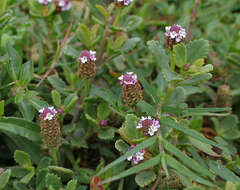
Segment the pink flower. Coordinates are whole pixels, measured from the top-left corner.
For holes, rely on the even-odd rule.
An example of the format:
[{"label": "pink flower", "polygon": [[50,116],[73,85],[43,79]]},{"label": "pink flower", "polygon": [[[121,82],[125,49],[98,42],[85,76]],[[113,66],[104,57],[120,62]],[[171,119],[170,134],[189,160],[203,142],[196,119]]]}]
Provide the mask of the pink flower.
[{"label": "pink flower", "polygon": [[127,85],[134,85],[138,82],[137,75],[132,72],[127,72],[127,73],[123,75],[118,78],[120,81],[120,83],[122,86]]},{"label": "pink flower", "polygon": [[57,7],[60,8],[61,11],[65,11],[70,9],[72,6],[71,2],[69,1],[71,0],[58,0],[55,2]]},{"label": "pink flower", "polygon": [[91,61],[95,62],[96,60],[96,55],[95,57],[96,53],[97,52],[93,51],[83,50],[80,55],[79,60],[80,60],[82,64],[84,64]]},{"label": "pink flower", "polygon": [[54,107],[49,107],[47,108],[43,108],[39,110],[39,117],[45,120],[49,120],[49,121],[53,119],[55,116],[56,118],[56,116],[58,112]]},{"label": "pink flower", "polygon": [[[129,161],[131,161],[132,160],[134,164],[138,164],[140,161],[144,160],[144,158],[145,150],[143,149],[137,152],[131,156],[126,159]],[[136,145],[131,145],[131,147],[127,150],[129,151],[136,147]]]},{"label": "pink flower", "polygon": [[47,5],[47,4],[52,2],[52,0],[38,0],[39,3],[43,5]]},{"label": "pink flower", "polygon": [[182,41],[186,36],[186,32],[184,28],[183,28],[179,25],[174,25],[172,26],[168,26],[164,29],[166,29],[165,36],[173,40],[175,40],[175,43],[178,43]]},{"label": "pink flower", "polygon": [[142,129],[146,130],[146,133],[151,136],[152,136],[156,133],[154,132],[157,132],[160,127],[159,121],[151,118],[150,116],[146,117],[142,117],[137,126],[135,127],[138,129],[144,128]]},{"label": "pink flower", "polygon": [[123,5],[127,6],[134,0],[117,0],[118,3],[123,3]]}]

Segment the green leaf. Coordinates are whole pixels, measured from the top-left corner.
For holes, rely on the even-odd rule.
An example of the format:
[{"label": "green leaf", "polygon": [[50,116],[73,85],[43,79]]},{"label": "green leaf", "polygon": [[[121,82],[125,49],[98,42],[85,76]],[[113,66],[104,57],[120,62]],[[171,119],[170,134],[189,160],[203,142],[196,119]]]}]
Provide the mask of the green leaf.
[{"label": "green leaf", "polygon": [[160,155],[154,157],[153,158],[142,163],[137,165],[138,166],[131,167],[130,169],[126,170],[123,172],[115,176],[111,177],[110,178],[103,181],[100,183],[103,184],[108,183],[128,176],[139,172],[145,170],[154,166],[158,164],[159,164],[160,160]]},{"label": "green leaf", "polygon": [[177,81],[181,81],[183,80],[182,76],[181,76],[175,72],[170,70],[171,69],[165,69],[165,67],[162,71],[163,76],[166,81],[168,82]]},{"label": "green leaf", "polygon": [[168,70],[169,68],[169,58],[166,54],[164,49],[162,48],[161,44],[157,41],[152,40],[147,42],[148,47],[154,56],[155,59],[157,63],[158,69],[163,70],[161,69],[165,69]]},{"label": "green leaf", "polygon": [[73,94],[68,95],[64,101],[64,112],[66,113],[71,110],[77,101],[78,99],[78,97],[75,93]]},{"label": "green leaf", "polygon": [[143,20],[142,17],[141,17],[134,15],[129,15],[125,20],[124,25],[124,29],[127,31],[131,31],[135,30],[139,27]]},{"label": "green leaf", "polygon": [[208,73],[203,73],[205,74],[200,74],[196,76],[194,76],[186,80],[180,82],[179,85],[196,85],[203,82],[208,80],[212,78],[212,74]]},{"label": "green leaf", "polygon": [[4,188],[7,184],[11,175],[11,171],[12,170],[8,169],[7,170],[3,172],[0,176],[0,190],[4,190]]},{"label": "green leaf", "polygon": [[[120,157],[111,163],[106,166],[106,167],[99,171],[96,175],[97,176],[101,175],[101,174],[110,169],[119,164],[125,160],[130,156],[131,156],[135,153],[150,146],[156,142],[157,138],[158,137],[154,136],[152,137],[151,137],[147,139],[141,143],[136,146],[136,147],[129,151],[125,154]],[[160,160],[160,157],[159,158]]]},{"label": "green leaf", "polygon": [[115,134],[115,130],[112,128],[108,128],[104,129],[100,129],[98,133],[98,137],[103,140],[110,140],[114,138]]},{"label": "green leaf", "polygon": [[114,41],[113,46],[114,49],[118,49],[122,47],[123,44],[127,39],[128,38],[127,35],[123,34],[123,35],[118,36],[116,40]]},{"label": "green leaf", "polygon": [[37,167],[37,171],[41,171],[39,170],[46,168],[51,165],[52,159],[49,157],[43,157],[40,161]]},{"label": "green leaf", "polygon": [[52,172],[56,174],[57,174],[57,176],[61,177],[62,181],[66,181],[72,178],[74,173],[73,172],[72,170],[62,167],[54,166],[48,166],[48,169]]},{"label": "green leaf", "polygon": [[0,119],[2,115],[3,117],[4,111],[4,100],[0,101]]},{"label": "green leaf", "polygon": [[169,155],[166,155],[167,164],[171,167],[175,169],[181,174],[186,176],[193,180],[198,182],[199,183],[212,187],[214,185],[211,182],[197,175],[184,166],[179,162],[175,159]]},{"label": "green leaf", "polygon": [[101,5],[96,5],[96,7],[100,13],[104,16],[106,20],[108,19],[110,15],[107,9],[106,9]]},{"label": "green leaf", "polygon": [[37,125],[31,122],[27,121],[23,119],[10,117],[2,117],[0,121],[0,130],[3,131],[10,132],[16,135],[19,135],[28,139],[35,142],[41,142],[40,127]]},{"label": "green leaf", "polygon": [[162,117],[161,120],[161,124],[165,125],[166,126],[170,126],[168,127],[174,128],[182,132],[191,137],[201,141],[208,144],[215,146],[223,150],[227,149],[225,148],[227,147],[224,147],[215,142],[208,139],[201,135],[202,134],[194,130],[187,128],[184,126],[168,118],[164,117]]},{"label": "green leaf", "polygon": [[44,5],[38,4],[40,3],[36,0],[28,0],[29,7],[30,9],[30,13],[32,16],[39,17],[46,17],[52,14],[54,11],[56,7],[55,7],[54,3],[49,3],[48,5]]},{"label": "green leaf", "polygon": [[26,85],[32,80],[34,72],[34,68],[33,61],[30,61],[26,62],[26,63],[22,65],[20,76],[20,81],[22,85]]},{"label": "green leaf", "polygon": [[56,107],[60,107],[61,105],[61,97],[60,93],[56,90],[52,90],[51,92],[51,96],[54,103]]},{"label": "green leaf", "polygon": [[141,41],[142,40],[138,37],[133,37],[135,38],[131,38],[126,41],[122,47],[121,50],[123,53],[126,53],[132,50],[136,47],[137,43]]},{"label": "green leaf", "polygon": [[140,131],[136,127],[138,123],[139,119],[134,115],[132,114],[128,114],[126,117],[126,119],[122,126],[119,130],[119,132],[122,138],[127,142],[131,144],[135,144],[140,142],[145,139],[144,138],[144,137]]},{"label": "green leaf", "polygon": [[55,89],[63,94],[68,95],[68,93],[66,93],[66,90],[67,86],[65,82],[60,78],[56,75],[51,75],[53,76],[49,76],[48,79],[48,80],[50,83]]},{"label": "green leaf", "polygon": [[137,106],[141,111],[141,112],[154,117],[155,115],[156,117],[157,109],[155,108],[150,104],[149,104],[143,100],[139,102],[138,102]]},{"label": "green leaf", "polygon": [[12,80],[15,81],[19,79],[20,70],[21,70],[22,59],[17,51],[9,44],[7,44],[6,48],[9,58],[9,64],[8,62],[7,67],[8,73]]},{"label": "green leaf", "polygon": [[141,187],[144,187],[148,185],[153,182],[156,178],[156,176],[155,172],[154,172],[150,170],[151,171],[144,171],[139,174],[136,175],[135,178],[136,183]]},{"label": "green leaf", "polygon": [[28,174],[23,177],[20,181],[25,184],[28,184],[35,174],[35,168],[33,167],[28,168],[29,171]]},{"label": "green leaf", "polygon": [[55,190],[59,190],[62,186],[61,180],[60,179],[57,175],[53,174],[50,174],[50,173],[46,175],[45,184],[48,189],[52,186],[53,189]]},{"label": "green leaf", "polygon": [[2,0],[0,3],[0,16],[3,12],[4,14],[4,12],[7,8],[7,4],[8,0]]},{"label": "green leaf", "polygon": [[86,25],[85,25],[81,23],[80,22],[77,32],[77,36],[78,38],[85,46],[90,47],[91,43],[90,31],[89,30]]},{"label": "green leaf", "polygon": [[77,180],[72,180],[70,181],[69,181],[67,185],[66,190],[76,190],[77,186]]},{"label": "green leaf", "polygon": [[239,190],[239,186],[240,188],[239,183],[237,188],[237,185],[230,181],[227,181],[225,186],[225,190]]},{"label": "green leaf", "polygon": [[237,176],[231,171],[221,164],[215,161],[211,161],[211,159],[208,164],[209,164],[210,169],[212,170],[218,175],[222,178],[228,181],[235,182],[233,183],[238,183],[240,182],[240,178]]},{"label": "green leaf", "polygon": [[168,106],[178,107],[178,106],[184,102],[185,98],[185,92],[183,88],[181,87],[177,87],[171,94],[168,101]]},{"label": "green leaf", "polygon": [[24,118],[29,121],[32,121],[35,115],[35,110],[33,106],[28,102],[30,101],[28,101],[24,99],[24,100],[18,102],[17,104]]},{"label": "green leaf", "polygon": [[207,40],[199,39],[201,40],[197,40],[190,42],[187,46],[187,62],[191,64],[192,63],[198,59],[204,58],[208,55],[209,49],[209,41]]},{"label": "green leaf", "polygon": [[13,186],[15,190],[28,190],[26,185],[18,181],[14,181]]},{"label": "green leaf", "polygon": [[185,45],[181,43],[182,44],[178,44],[174,46],[173,45],[173,50],[172,54],[173,52],[174,63],[180,68],[181,68],[187,64],[187,50]]},{"label": "green leaf", "polygon": [[29,154],[23,151],[17,150],[16,150],[14,154],[14,159],[18,164],[24,168],[27,168],[32,166],[32,164],[31,159]]},{"label": "green leaf", "polygon": [[45,188],[45,180],[47,175],[49,171],[47,168],[44,168],[42,169],[37,172],[36,181],[36,186],[37,188],[35,189],[40,190],[46,189]]},{"label": "green leaf", "polygon": [[117,140],[115,143],[115,147],[119,152],[123,153],[127,152],[130,146],[121,139]]},{"label": "green leaf", "polygon": [[108,104],[104,101],[103,101],[98,105],[97,110],[97,118],[102,120],[104,119],[108,119],[106,118],[110,115],[111,111],[109,108]]},{"label": "green leaf", "polygon": [[208,170],[209,169],[203,167],[197,162],[193,159],[188,156],[181,151],[166,140],[164,138],[163,140],[164,148],[169,152],[173,154],[175,156],[187,166],[193,170],[203,175],[210,177],[212,179],[216,178],[215,177],[215,175]]}]

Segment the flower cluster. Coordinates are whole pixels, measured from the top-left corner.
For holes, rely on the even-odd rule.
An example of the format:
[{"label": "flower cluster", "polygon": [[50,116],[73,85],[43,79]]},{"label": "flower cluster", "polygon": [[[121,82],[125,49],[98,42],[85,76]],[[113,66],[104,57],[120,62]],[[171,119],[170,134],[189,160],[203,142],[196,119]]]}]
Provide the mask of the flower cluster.
[{"label": "flower cluster", "polygon": [[127,72],[127,73],[119,77],[120,83],[122,87],[123,91],[123,95],[122,97],[123,101],[126,105],[131,106],[136,105],[141,99],[142,101],[142,88],[140,83],[138,80],[137,75],[132,72]]},{"label": "flower cluster", "polygon": [[118,5],[122,5],[127,6],[134,0],[118,0],[116,2]]},{"label": "flower cluster", "polygon": [[52,2],[52,0],[38,0],[39,3],[43,5],[46,5]]},{"label": "flower cluster", "polygon": [[175,25],[171,26],[167,26],[165,29],[166,31],[165,33],[166,41],[170,49],[172,49],[173,45],[180,43],[184,40],[186,36],[186,32],[184,28],[183,28],[179,25]]},{"label": "flower cluster", "polygon": [[78,60],[78,73],[79,77],[81,74],[85,80],[86,79],[93,78],[96,74],[96,63],[95,65],[96,57],[96,52],[91,50],[90,51],[86,50],[83,50],[80,55],[80,56]]},{"label": "flower cluster", "polygon": [[61,136],[60,125],[57,118],[57,114],[61,114],[63,113],[62,109],[57,109],[57,110],[53,107],[49,107],[47,108],[43,108],[39,110],[39,113],[41,133],[43,139],[43,143],[45,147],[52,148],[57,148],[60,146],[61,142]]},{"label": "flower cluster", "polygon": [[55,1],[55,4],[58,10],[63,11],[69,10],[72,6],[72,5],[70,1],[71,0],[59,0]]},{"label": "flower cluster", "polygon": [[137,129],[141,129],[145,135],[149,135],[152,136],[156,133],[154,132],[157,132],[160,127],[159,121],[151,118],[150,116],[146,117],[142,117],[137,126],[136,127]]},{"label": "flower cluster", "polygon": [[[143,149],[137,152],[131,156],[126,159],[129,161],[131,161],[132,160],[134,164],[138,164],[140,161],[144,160],[144,158],[145,150]],[[136,145],[131,145],[131,147],[127,150],[129,151],[136,147]]]},{"label": "flower cluster", "polygon": [[51,120],[56,116],[58,112],[57,111],[54,107],[50,107],[46,108],[43,108],[39,110],[40,115],[38,116],[41,118],[45,120]]}]

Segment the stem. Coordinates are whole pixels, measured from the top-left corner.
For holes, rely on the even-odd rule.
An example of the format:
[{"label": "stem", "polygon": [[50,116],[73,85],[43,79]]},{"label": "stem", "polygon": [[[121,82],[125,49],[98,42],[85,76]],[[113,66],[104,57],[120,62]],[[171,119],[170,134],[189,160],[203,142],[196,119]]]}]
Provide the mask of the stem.
[{"label": "stem", "polygon": [[84,98],[88,97],[90,88],[91,86],[91,79],[87,79],[85,83],[85,87]]},{"label": "stem", "polygon": [[174,60],[173,51],[171,51],[171,70],[174,71],[175,71],[175,64]]},{"label": "stem", "polygon": [[193,28],[196,17],[197,10],[201,0],[196,0],[195,2],[195,6],[192,13],[190,22],[189,27],[188,33],[188,37],[187,41],[188,43],[192,40],[192,36]]},{"label": "stem", "polygon": [[53,148],[49,151],[51,151],[51,157],[52,155],[54,165],[58,166],[56,165],[58,165],[57,153],[56,148]]}]

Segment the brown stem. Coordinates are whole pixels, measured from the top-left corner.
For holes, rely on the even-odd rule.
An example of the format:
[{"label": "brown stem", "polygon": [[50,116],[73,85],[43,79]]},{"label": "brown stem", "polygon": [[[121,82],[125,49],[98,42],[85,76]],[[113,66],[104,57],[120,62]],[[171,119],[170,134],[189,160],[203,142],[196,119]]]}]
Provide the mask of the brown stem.
[{"label": "brown stem", "polygon": [[72,22],[71,22],[69,27],[68,28],[67,32],[59,48],[60,48],[60,52],[57,56],[55,61],[54,61],[50,67],[46,72],[40,81],[37,85],[37,87],[48,77],[55,68],[58,61],[59,61],[63,54],[66,43],[67,45],[67,40],[69,37],[73,24],[73,19]]},{"label": "brown stem", "polygon": [[190,23],[189,25],[188,36],[187,42],[189,43],[192,39],[192,35],[194,24],[196,17],[197,10],[201,0],[196,0],[195,2],[195,6],[192,13]]}]

